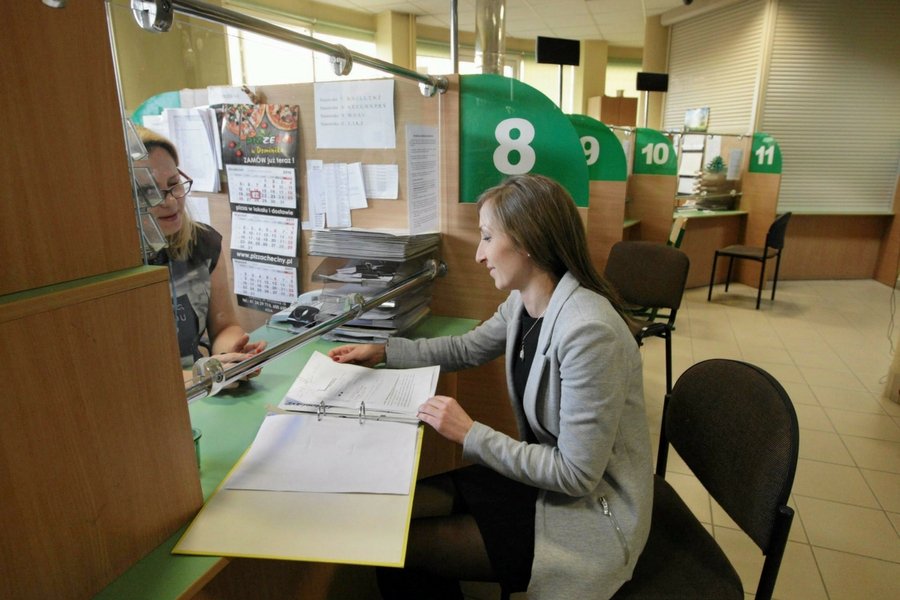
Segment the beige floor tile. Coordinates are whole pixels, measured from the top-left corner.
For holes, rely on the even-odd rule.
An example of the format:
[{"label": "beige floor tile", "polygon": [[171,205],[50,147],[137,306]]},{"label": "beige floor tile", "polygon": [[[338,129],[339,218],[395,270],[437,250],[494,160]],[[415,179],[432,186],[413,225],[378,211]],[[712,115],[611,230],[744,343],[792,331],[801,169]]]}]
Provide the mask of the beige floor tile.
[{"label": "beige floor tile", "polygon": [[814,547],[813,552],[828,593],[831,600],[878,600],[900,597],[900,564],[840,552],[829,549]]},{"label": "beige floor tile", "polygon": [[890,521],[882,510],[865,508],[797,495],[795,497],[803,522],[803,525],[811,545],[900,563],[900,540]]},{"label": "beige floor tile", "polygon": [[793,383],[808,384],[797,366],[777,363],[766,361],[760,361],[752,363],[766,371],[783,385],[786,383]]},{"label": "beige floor tile", "polygon": [[827,368],[800,366],[798,368],[802,374],[806,382],[813,386],[823,386],[841,388],[851,390],[866,390],[865,386],[859,380],[856,376],[847,369]]},{"label": "beige floor tile", "polygon": [[867,390],[856,390],[810,385],[821,406],[829,408],[836,408],[844,410],[877,414],[884,414],[884,410],[872,393]]},{"label": "beige floor tile", "polygon": [[894,513],[888,512],[887,515],[894,527],[899,536],[900,534],[900,513]]},{"label": "beige floor tile", "polygon": [[744,360],[753,364],[757,364],[761,362],[789,365],[794,366],[793,360],[789,353],[782,348],[774,348],[752,345],[740,344],[740,349]]},{"label": "beige floor tile", "polygon": [[804,429],[800,436],[799,458],[843,465],[856,466],[852,457],[840,436],[836,433]]},{"label": "beige floor tile", "polygon": [[801,432],[801,439],[805,429],[830,432],[834,432],[835,428],[824,409],[818,406],[795,404],[794,406]]},{"label": "beige floor tile", "polygon": [[804,382],[792,382],[779,380],[779,382],[788,394],[794,404],[805,404],[818,406],[819,403],[810,386]]},{"label": "beige floor tile", "polygon": [[826,408],[824,410],[838,433],[882,440],[900,442],[900,427],[890,416],[854,412],[837,409]]},{"label": "beige floor tile", "polygon": [[793,494],[872,508],[881,508],[862,475],[856,467],[840,465],[804,459],[799,459],[798,466],[793,486]]},{"label": "beige floor tile", "polygon": [[883,411],[889,415],[896,417],[900,416],[900,403],[885,397],[878,392],[876,395],[877,400]]},{"label": "beige floor tile", "polygon": [[789,354],[797,366],[830,370],[849,371],[849,369],[837,354],[827,348],[823,348],[812,350],[807,347],[804,351],[800,352],[791,351]]},{"label": "beige floor tile", "polygon": [[824,600],[828,598],[812,549],[808,544],[789,541],[787,545],[773,595],[774,600],[793,600],[797,599],[810,600]]},{"label": "beige floor tile", "polygon": [[862,474],[883,509],[890,512],[900,513],[900,474],[880,471],[861,469]]},{"label": "beige floor tile", "polygon": [[840,435],[843,441],[857,465],[863,468],[900,473],[900,442],[894,442],[847,435]]}]

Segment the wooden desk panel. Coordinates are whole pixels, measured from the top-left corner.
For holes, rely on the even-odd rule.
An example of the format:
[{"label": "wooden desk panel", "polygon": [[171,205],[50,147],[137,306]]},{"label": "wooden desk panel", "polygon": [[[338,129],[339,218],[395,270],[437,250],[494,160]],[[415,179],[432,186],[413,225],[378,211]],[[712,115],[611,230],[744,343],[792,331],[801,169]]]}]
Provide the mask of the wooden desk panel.
[{"label": "wooden desk panel", "polygon": [[0,582],[0,598],[89,598],[178,529],[201,506],[201,494],[187,407],[179,365],[166,269],[143,268],[130,275],[59,290],[0,305],[0,335],[13,351],[5,353],[7,369],[18,376],[7,379],[0,430],[0,473],[3,573]]}]

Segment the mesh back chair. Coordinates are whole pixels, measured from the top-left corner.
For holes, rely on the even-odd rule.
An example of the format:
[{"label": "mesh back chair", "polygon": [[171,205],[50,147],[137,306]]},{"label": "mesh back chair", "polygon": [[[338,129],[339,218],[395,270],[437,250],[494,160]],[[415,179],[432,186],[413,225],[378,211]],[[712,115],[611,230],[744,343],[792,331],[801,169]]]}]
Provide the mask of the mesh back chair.
[{"label": "mesh back chair", "polygon": [[729,258],[728,269],[725,286],[726,293],[731,280],[734,259],[743,259],[755,261],[760,263],[760,274],[756,305],[757,310],[760,306],[761,295],[765,281],[765,269],[767,261],[772,258],[776,259],[775,271],[772,286],[771,300],[774,301],[786,229],[787,225],[792,213],[787,212],[776,219],[768,230],[764,247],[759,247],[740,245],[732,245],[716,250],[711,274],[707,301],[710,301],[716,273],[716,266],[719,256],[725,256]]},{"label": "mesh back chair", "polygon": [[[632,317],[629,326],[639,345],[643,345],[643,340],[652,336],[663,338],[665,342],[666,382],[666,394],[672,390],[672,335],[678,310],[682,299],[689,268],[689,260],[686,254],[676,248],[658,243],[642,241],[620,241],[613,246],[610,252],[604,275],[609,282],[620,295]],[[665,433],[661,433],[659,461],[665,462],[663,438]],[[657,314],[660,309],[668,310],[667,314]],[[665,322],[654,322],[657,317],[665,319]]]},{"label": "mesh back chair", "polygon": [[[667,398],[663,416],[668,439],[712,497],[761,550],[765,558],[755,597],[764,600],[771,598],[793,520],[793,510],[787,506],[798,459],[799,433],[796,414],[789,397],[780,384],[763,369],[738,361],[713,358],[692,366],[682,375]],[[615,600],[660,598],[679,599],[710,598],[744,600],[741,579],[714,539],[657,469],[655,480],[652,524],[648,542],[638,561],[633,577],[614,595]]]}]

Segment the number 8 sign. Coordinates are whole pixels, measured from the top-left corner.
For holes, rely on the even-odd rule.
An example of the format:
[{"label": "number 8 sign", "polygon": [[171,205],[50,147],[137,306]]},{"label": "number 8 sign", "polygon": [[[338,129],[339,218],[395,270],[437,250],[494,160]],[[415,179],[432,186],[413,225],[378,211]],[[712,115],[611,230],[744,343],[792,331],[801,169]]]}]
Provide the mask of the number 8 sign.
[{"label": "number 8 sign", "polygon": [[569,191],[578,206],[587,207],[589,203],[588,172],[579,136],[567,118],[552,101],[539,91],[519,81],[497,75],[484,74],[460,76],[460,198],[461,202],[474,202],[484,190],[503,181],[507,176],[529,173],[539,173],[555,179]]}]

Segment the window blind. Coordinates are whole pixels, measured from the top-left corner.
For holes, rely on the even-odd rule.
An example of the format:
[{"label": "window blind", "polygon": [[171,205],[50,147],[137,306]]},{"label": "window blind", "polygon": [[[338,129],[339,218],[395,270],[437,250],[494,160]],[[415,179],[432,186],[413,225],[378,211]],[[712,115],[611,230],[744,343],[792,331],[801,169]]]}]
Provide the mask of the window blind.
[{"label": "window blind", "polygon": [[668,66],[669,88],[665,98],[662,128],[681,130],[687,109],[710,106],[709,130],[716,133],[746,134],[752,132],[756,100],[763,53],[766,11],[765,0],[747,0],[673,24],[671,28]]},{"label": "window blind", "polygon": [[772,134],[780,145],[784,159],[779,204],[779,211],[843,213],[891,213],[900,156],[900,35],[900,4],[895,0],[869,0],[864,3],[822,2],[818,0],[778,0],[776,8],[770,61],[757,130]]}]

